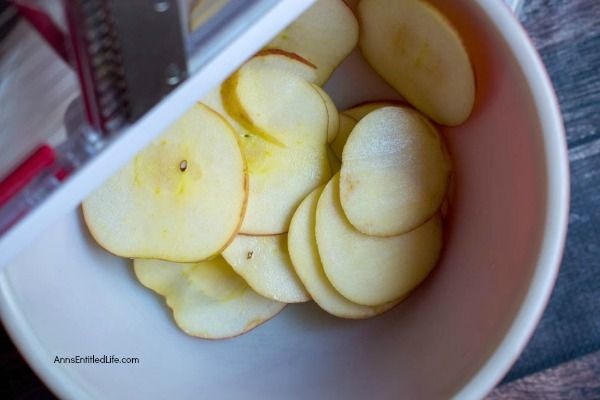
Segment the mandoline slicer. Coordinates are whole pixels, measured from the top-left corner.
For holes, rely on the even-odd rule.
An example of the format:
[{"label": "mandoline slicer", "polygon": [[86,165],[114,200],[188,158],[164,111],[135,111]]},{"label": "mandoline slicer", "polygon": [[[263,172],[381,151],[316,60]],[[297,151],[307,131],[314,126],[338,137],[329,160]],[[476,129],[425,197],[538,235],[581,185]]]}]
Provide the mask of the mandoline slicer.
[{"label": "mandoline slicer", "polygon": [[173,122],[195,102],[234,71],[237,67],[310,6],[313,0],[0,0],[0,268],[4,265],[58,217],[76,207],[86,196]]}]

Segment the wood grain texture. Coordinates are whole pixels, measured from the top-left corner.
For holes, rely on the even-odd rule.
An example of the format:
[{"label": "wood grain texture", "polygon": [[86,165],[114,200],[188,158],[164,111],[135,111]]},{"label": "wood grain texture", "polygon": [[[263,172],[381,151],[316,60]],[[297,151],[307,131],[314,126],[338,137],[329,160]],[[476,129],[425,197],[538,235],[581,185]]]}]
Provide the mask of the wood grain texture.
[{"label": "wood grain texture", "polygon": [[531,375],[502,386],[496,389],[485,398],[488,400],[522,400],[537,399],[550,400],[573,399],[600,399],[600,351],[591,354],[550,369]]}]

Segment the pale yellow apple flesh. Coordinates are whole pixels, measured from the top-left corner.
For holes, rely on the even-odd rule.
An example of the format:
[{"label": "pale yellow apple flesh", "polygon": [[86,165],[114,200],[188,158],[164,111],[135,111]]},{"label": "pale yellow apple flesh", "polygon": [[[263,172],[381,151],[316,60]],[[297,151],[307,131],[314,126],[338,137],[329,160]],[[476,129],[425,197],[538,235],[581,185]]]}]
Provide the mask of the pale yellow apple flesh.
[{"label": "pale yellow apple flesh", "polygon": [[313,85],[313,87],[319,94],[322,98],[326,106],[328,117],[327,138],[327,142],[329,143],[333,142],[338,133],[339,127],[339,114],[336,106],[333,101],[330,97],[323,89],[316,85]]},{"label": "pale yellow apple flesh", "polygon": [[278,234],[287,232],[294,211],[303,198],[308,193],[315,187],[327,181],[330,176],[330,169],[326,146],[310,150],[294,147],[282,148],[255,137],[250,136],[240,139],[240,145],[248,161],[248,168],[250,181],[247,211],[240,232],[245,234],[256,235]]},{"label": "pale yellow apple flesh", "polygon": [[224,250],[223,257],[244,280],[258,293],[270,299],[287,303],[295,303],[309,301],[310,297],[294,270],[289,255],[287,245],[287,234],[282,235],[262,236],[254,236],[238,235],[234,241]]},{"label": "pale yellow apple flesh", "polygon": [[308,82],[313,83],[318,80],[317,67],[299,55],[298,54],[279,49],[265,49],[258,53],[245,63],[247,64],[254,63],[259,64],[263,64],[263,66],[282,69],[290,72],[302,78]]},{"label": "pale yellow apple flesh", "polygon": [[327,150],[327,154],[329,162],[331,173],[333,175],[339,172],[341,168],[341,162],[339,158],[336,155],[331,147],[330,146]]},{"label": "pale yellow apple flesh", "polygon": [[219,86],[210,91],[200,102],[216,112],[228,123],[235,133],[238,139],[243,136],[251,134],[233,118],[228,114],[223,103],[221,93],[221,86]]},{"label": "pale yellow apple flesh", "polygon": [[225,111],[219,88],[210,92],[203,101],[222,114],[238,133],[238,140],[248,165],[249,187],[247,210],[240,232],[246,234],[264,235],[285,233],[288,229],[291,218],[296,207],[308,192],[313,188],[327,181],[331,175],[331,168],[326,146],[279,146],[254,134],[243,127]]},{"label": "pale yellow apple flesh", "polygon": [[83,212],[86,223],[92,235],[102,247],[119,256],[131,258],[154,258],[182,262],[196,262],[220,253],[238,232],[244,214],[247,197],[247,183],[246,166],[234,132],[218,114],[204,105],[196,104],[166,131],[143,150],[131,161],[83,202]]},{"label": "pale yellow apple flesh", "polygon": [[[339,114],[339,127],[338,134],[330,145],[331,148],[338,159],[341,163],[343,149],[346,143],[347,139],[357,122],[369,113],[379,108],[396,104],[396,102],[388,101],[375,101],[362,104],[351,108]],[[339,170],[338,168],[335,172]]]},{"label": "pale yellow apple flesh", "polygon": [[324,187],[316,189],[304,199],[294,215],[288,235],[288,247],[291,260],[297,274],[314,301],[324,310],[333,315],[344,318],[356,319],[367,318],[377,315],[393,307],[397,302],[388,303],[381,306],[370,307],[354,303],[346,299],[332,286],[324,272],[318,251],[315,233],[315,227],[317,203]]},{"label": "pale yellow apple flesh", "polygon": [[349,116],[344,113],[339,114],[339,126],[338,133],[333,141],[330,145],[330,147],[336,157],[340,162],[342,159],[342,153],[348,137],[358,121]]},{"label": "pale yellow apple flesh", "polygon": [[[316,67],[306,60],[296,54],[277,49],[267,49],[258,53],[247,61],[243,67],[262,70],[279,69],[293,74],[310,83],[314,82],[316,73]],[[222,86],[220,85],[207,94],[202,100],[202,102],[221,114],[234,128],[240,136],[247,134],[260,135],[262,132],[253,131],[247,130],[255,128],[250,124],[243,126],[238,121],[239,118],[233,118],[227,111],[222,96]],[[229,99],[230,104],[228,108],[233,110],[233,115],[238,114],[237,109],[241,106],[233,94]],[[264,139],[269,140],[275,143],[280,143],[268,133]],[[332,124],[329,121],[329,110],[327,108],[328,124]],[[225,89],[226,94],[230,89]],[[326,108],[331,106],[326,103]]]},{"label": "pale yellow apple flesh", "polygon": [[475,100],[475,79],[469,56],[457,31],[439,11],[423,0],[361,0],[358,6],[358,16],[361,32],[359,46],[363,55],[376,72],[414,106],[433,120],[443,125],[454,126],[462,124],[471,114]]},{"label": "pale yellow apple flesh", "polygon": [[364,117],[371,112],[383,107],[388,106],[404,106],[408,104],[398,101],[373,101],[360,104],[353,107],[344,111],[343,110],[343,114],[348,116],[352,118],[356,121],[360,121]]},{"label": "pale yellow apple flesh", "polygon": [[[305,196],[316,187],[326,182],[331,175],[327,154],[327,130],[329,118],[325,102],[311,84],[290,72],[249,63],[242,67],[222,89],[221,98],[227,113],[241,125],[245,132],[240,138],[239,142],[248,164],[249,184],[248,208],[240,231],[245,234],[256,235],[278,234],[287,232],[293,212]],[[266,136],[274,140],[262,140]]]},{"label": "pale yellow apple flesh", "polygon": [[338,132],[338,135],[330,145],[334,153],[341,162],[343,149],[347,140],[347,139],[357,122],[369,113],[375,110],[386,106],[401,105],[403,102],[395,101],[374,101],[361,104],[346,110],[339,114],[340,124]]},{"label": "pale yellow apple flesh", "polygon": [[203,338],[216,339],[237,336],[250,330],[273,317],[285,307],[285,303],[277,302],[263,297],[254,292],[241,277],[237,275],[221,256],[211,260],[190,264],[185,264],[145,259],[134,259],[134,269],[137,279],[146,287],[165,297],[166,303],[172,311],[175,322],[186,334]]},{"label": "pale yellow apple flesh", "polygon": [[291,71],[263,64],[251,62],[244,65],[223,83],[221,93],[224,107],[231,117],[249,131],[255,134],[282,146],[317,145],[325,144],[327,140],[327,131],[329,120],[326,104],[320,94],[314,89],[313,85]]},{"label": "pale yellow apple flesh", "polygon": [[266,48],[281,49],[298,54],[317,66],[318,78],[316,82],[320,86],[325,83],[334,70],[357,45],[359,29],[357,21],[353,13],[343,0],[318,0],[311,7],[269,43]]},{"label": "pale yellow apple flesh", "polygon": [[340,175],[340,195],[342,207],[350,223],[357,229],[365,234],[379,236],[391,236],[401,234],[416,228],[433,216],[439,209],[446,194],[451,168],[450,163],[441,137],[432,125],[416,111],[402,107],[384,107],[371,112],[356,125],[349,137],[343,151],[342,164]]},{"label": "pale yellow apple flesh", "polygon": [[355,303],[371,306],[376,306],[400,299],[411,291],[426,277],[436,264],[442,248],[442,224],[438,214],[418,228],[407,234],[385,238],[365,235],[356,230],[348,221],[341,207],[339,196],[339,175],[335,175],[327,185],[320,196],[317,206],[315,231],[318,250],[325,274],[333,286],[342,296]]}]

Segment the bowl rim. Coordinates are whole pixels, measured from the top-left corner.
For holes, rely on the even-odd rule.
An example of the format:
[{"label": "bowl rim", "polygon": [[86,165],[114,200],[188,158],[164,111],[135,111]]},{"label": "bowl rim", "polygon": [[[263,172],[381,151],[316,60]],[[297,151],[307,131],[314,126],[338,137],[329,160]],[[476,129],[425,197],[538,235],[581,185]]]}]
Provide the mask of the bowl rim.
[{"label": "bowl rim", "polygon": [[529,86],[541,124],[542,132],[547,184],[546,197],[546,212],[544,220],[544,233],[530,285],[517,313],[500,343],[480,368],[470,379],[453,397],[463,399],[477,399],[485,397],[503,378],[517,360],[533,334],[542,316],[554,287],[562,259],[567,233],[570,198],[570,183],[568,149],[564,125],[558,99],[545,66],[531,39],[515,15],[504,1],[488,0],[475,0],[480,7],[501,34],[515,56]]},{"label": "bowl rim", "polygon": [[[566,137],[558,100],[549,76],[540,57],[527,33],[504,1],[494,0],[475,0],[476,3],[508,44],[520,67],[531,92],[541,123],[547,182],[547,198],[544,233],[535,268],[528,291],[506,333],[496,348],[479,369],[452,397],[463,399],[481,399],[497,385],[518,358],[532,335],[541,317],[552,292],[561,263],[567,231],[569,208],[569,164]],[[7,332],[21,354],[29,365],[54,394],[61,398],[97,398],[99,394],[87,392],[67,370],[52,368],[51,357],[31,329],[26,319],[19,311],[11,292],[10,284],[4,274],[0,280],[0,316]]]}]

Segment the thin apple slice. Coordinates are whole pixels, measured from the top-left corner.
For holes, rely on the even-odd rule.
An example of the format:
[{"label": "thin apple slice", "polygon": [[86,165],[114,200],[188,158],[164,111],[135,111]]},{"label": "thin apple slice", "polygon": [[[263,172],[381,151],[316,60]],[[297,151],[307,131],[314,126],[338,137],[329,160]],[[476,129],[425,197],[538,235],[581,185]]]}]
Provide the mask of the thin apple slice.
[{"label": "thin apple slice", "polygon": [[338,158],[341,162],[343,149],[347,140],[347,139],[357,122],[369,113],[375,110],[387,106],[401,105],[406,104],[400,101],[373,101],[360,104],[349,109],[339,114],[340,122],[340,127],[338,133],[339,136],[331,143],[331,147]]},{"label": "thin apple slice", "polygon": [[358,121],[349,116],[345,112],[339,115],[339,126],[338,133],[333,141],[330,145],[331,149],[339,161],[343,160],[342,159],[342,155],[343,149],[350,134]]},{"label": "thin apple slice", "polygon": [[[247,161],[250,180],[250,189],[247,212],[240,233],[253,235],[267,235],[287,232],[293,212],[305,196],[316,187],[326,182],[331,175],[327,155],[327,137],[328,115],[325,102],[312,85],[291,72],[250,63],[245,65],[224,84],[221,93],[222,102],[228,114],[244,128],[245,132],[240,139],[240,145]],[[269,136],[272,140],[261,140]]]},{"label": "thin apple slice", "polygon": [[246,166],[234,133],[228,124],[215,112],[203,105],[196,104],[163,134],[142,151],[128,164],[83,202],[83,215],[92,235],[102,247],[119,256],[133,258],[154,258],[182,262],[193,262],[205,259],[219,253],[238,232],[244,214],[247,197],[247,183]]},{"label": "thin apple slice", "polygon": [[337,135],[339,128],[339,114],[336,106],[333,101],[327,93],[320,87],[314,84],[313,87],[319,94],[322,98],[326,106],[328,117],[327,138],[327,142],[331,144]]},{"label": "thin apple slice", "polygon": [[443,142],[434,127],[416,111],[400,107],[384,107],[372,112],[362,119],[352,131],[344,148],[342,160],[340,189],[341,203],[347,217],[354,227],[365,234],[379,236],[392,236],[407,232],[421,225],[437,212],[446,194],[451,167]]},{"label": "thin apple slice", "polygon": [[145,259],[134,259],[134,271],[138,280],[146,287],[165,297],[167,305],[171,308],[175,322],[188,335],[209,339],[227,338],[239,335],[252,329],[273,317],[285,307],[285,303],[277,302],[258,295],[232,269],[221,256],[211,260],[192,264],[185,264]]},{"label": "thin apple slice", "polygon": [[287,234],[282,235],[262,236],[254,236],[238,235],[234,241],[224,250],[223,257],[244,280],[258,293],[267,298],[286,303],[296,303],[311,300],[309,295],[293,269],[287,247]]},{"label": "thin apple slice", "polygon": [[344,111],[345,112],[339,114],[339,127],[338,134],[334,140],[330,145],[338,160],[342,161],[342,153],[348,137],[357,122],[370,112],[382,107],[394,105],[398,103],[393,101],[374,101],[361,104]]},{"label": "thin apple slice", "polygon": [[240,139],[240,145],[248,163],[249,179],[249,192],[247,210],[239,233],[251,235],[269,235],[287,233],[293,213],[302,200],[311,190],[327,181],[331,175],[326,145],[312,149],[291,147],[283,148],[265,141],[255,136],[249,135]]},{"label": "thin apple slice", "polygon": [[441,124],[451,126],[459,125],[467,119],[472,111],[475,99],[475,79],[469,56],[457,31],[439,11],[425,1],[419,0],[361,0],[358,6],[358,16],[361,32],[359,47],[366,59],[376,72],[413,105],[433,120]]},{"label": "thin apple slice", "polygon": [[357,21],[353,13],[343,0],[318,0],[311,7],[276,37],[272,42],[268,44],[266,48],[275,48],[297,53],[317,66],[318,76],[316,83],[320,85],[324,84],[336,68],[354,48],[358,41],[359,30]]},{"label": "thin apple slice", "polygon": [[409,104],[401,101],[389,101],[383,100],[381,101],[371,101],[359,104],[344,111],[343,110],[343,114],[348,116],[352,118],[357,121],[360,121],[364,117],[371,112],[383,107],[390,106],[405,106]]},{"label": "thin apple slice", "polygon": [[339,175],[335,175],[327,185],[320,196],[317,207],[315,232],[318,249],[326,276],[337,291],[348,300],[363,305],[376,306],[400,299],[422,282],[436,264],[442,248],[442,228],[441,219],[437,215],[418,228],[407,234],[385,238],[365,235],[356,230],[348,221],[341,206],[339,195]]},{"label": "thin apple slice", "polygon": [[[316,67],[306,60],[296,54],[277,49],[267,49],[258,53],[245,63],[244,67],[250,65],[249,69],[256,69],[265,70],[278,69],[286,71],[295,75],[310,83],[314,82],[316,75]],[[251,132],[246,128],[253,128],[246,123],[244,128],[241,124],[227,112],[222,96],[222,87],[220,85],[211,91],[202,99],[202,103],[207,105],[222,115],[233,127],[241,136],[248,134],[260,134],[260,132]],[[266,139],[278,143],[280,142],[269,135]],[[327,108],[328,124],[332,124],[329,121],[329,109]],[[235,104],[239,104],[235,99],[231,99]],[[326,107],[331,106],[326,103]]]},{"label": "thin apple slice", "polygon": [[288,247],[291,260],[297,274],[312,298],[321,308],[333,315],[344,318],[359,319],[372,317],[386,311],[399,302],[395,302],[373,307],[356,304],[346,299],[332,286],[324,272],[318,251],[315,233],[315,226],[317,203],[324,187],[319,187],[306,197],[298,208],[293,218],[288,235]]},{"label": "thin apple slice", "polygon": [[331,172],[332,175],[337,173],[340,171],[341,167],[341,162],[334,152],[334,151],[330,146],[327,150],[327,154],[329,162],[329,165]]},{"label": "thin apple slice", "polygon": [[331,175],[331,168],[326,146],[305,146],[305,142],[300,142],[298,146],[279,146],[252,133],[242,126],[225,111],[220,90],[216,89],[210,92],[203,100],[212,108],[223,114],[226,119],[234,128],[238,134],[239,143],[248,165],[249,189],[247,209],[240,233],[252,235],[268,235],[279,234],[287,232],[292,215],[296,208],[305,196],[314,188],[326,182]]},{"label": "thin apple slice", "polygon": [[220,84],[219,86],[210,91],[199,103],[203,104],[207,106],[219,114],[233,129],[235,133],[238,140],[243,137],[254,136],[254,134],[245,129],[238,121],[230,116],[225,109],[222,99],[221,90]]},{"label": "thin apple slice", "polygon": [[307,145],[318,146],[327,143],[327,130],[329,119],[326,105],[322,97],[314,88],[312,84],[290,71],[259,63],[250,62],[244,65],[222,84],[221,93],[223,105],[228,114],[250,132],[283,147],[290,146],[298,147]]},{"label": "thin apple slice", "polygon": [[302,78],[308,82],[314,83],[318,80],[317,67],[313,64],[298,54],[279,49],[265,49],[258,53],[245,63],[250,63],[263,64],[265,67],[282,69],[290,72]]}]

